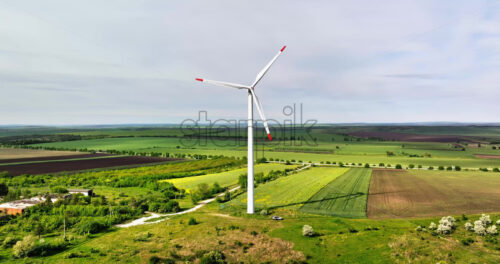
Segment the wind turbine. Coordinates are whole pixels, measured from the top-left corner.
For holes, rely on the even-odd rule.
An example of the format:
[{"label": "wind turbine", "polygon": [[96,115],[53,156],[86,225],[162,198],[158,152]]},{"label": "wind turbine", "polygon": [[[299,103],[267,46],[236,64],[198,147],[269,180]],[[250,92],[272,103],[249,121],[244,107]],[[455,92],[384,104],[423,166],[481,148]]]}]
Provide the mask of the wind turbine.
[{"label": "wind turbine", "polygon": [[255,101],[258,112],[263,121],[264,127],[270,141],[272,140],[267,121],[264,114],[262,107],[254,91],[256,86],[268,71],[272,65],[283,52],[287,46],[283,46],[270,62],[259,72],[251,86],[239,84],[196,78],[195,80],[211,84],[245,90],[248,90],[248,123],[247,127],[248,131],[247,133],[248,141],[248,152],[247,159],[248,163],[247,168],[247,214],[254,214],[254,166],[253,143],[253,101]]}]

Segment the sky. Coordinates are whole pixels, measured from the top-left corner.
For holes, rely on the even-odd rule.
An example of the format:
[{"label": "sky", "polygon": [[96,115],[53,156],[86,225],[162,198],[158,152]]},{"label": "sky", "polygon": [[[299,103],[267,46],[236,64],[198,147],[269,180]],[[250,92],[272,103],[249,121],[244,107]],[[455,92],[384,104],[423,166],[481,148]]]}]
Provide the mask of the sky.
[{"label": "sky", "polygon": [[196,119],[199,111],[207,111],[209,119],[246,119],[247,97],[244,91],[196,82],[195,77],[246,84],[251,84],[257,74],[284,44],[287,49],[255,89],[267,116],[272,119],[283,120],[283,107],[302,104],[303,119],[314,119],[321,123],[382,122],[423,122],[440,121],[463,122],[500,122],[500,1],[408,1],[402,0],[384,1],[191,1],[89,0],[81,1],[49,0],[2,0],[0,7],[0,124],[27,124],[50,125],[150,123],[177,123],[187,119]]}]

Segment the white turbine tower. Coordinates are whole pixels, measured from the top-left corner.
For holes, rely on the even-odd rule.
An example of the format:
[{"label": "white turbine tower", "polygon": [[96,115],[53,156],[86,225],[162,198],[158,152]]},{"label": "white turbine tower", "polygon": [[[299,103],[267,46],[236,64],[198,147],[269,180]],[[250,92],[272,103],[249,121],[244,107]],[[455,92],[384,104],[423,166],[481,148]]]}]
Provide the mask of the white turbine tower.
[{"label": "white turbine tower", "polygon": [[267,134],[270,141],[272,140],[268,125],[261,105],[254,91],[255,87],[265,75],[272,65],[283,52],[287,46],[283,46],[278,53],[259,73],[251,86],[225,82],[209,80],[200,78],[196,78],[196,80],[216,85],[246,90],[248,91],[248,134],[247,132],[248,140],[248,164],[247,173],[248,177],[247,188],[247,214],[254,214],[254,166],[253,143],[253,102],[255,99],[256,106],[260,116],[261,117]]}]

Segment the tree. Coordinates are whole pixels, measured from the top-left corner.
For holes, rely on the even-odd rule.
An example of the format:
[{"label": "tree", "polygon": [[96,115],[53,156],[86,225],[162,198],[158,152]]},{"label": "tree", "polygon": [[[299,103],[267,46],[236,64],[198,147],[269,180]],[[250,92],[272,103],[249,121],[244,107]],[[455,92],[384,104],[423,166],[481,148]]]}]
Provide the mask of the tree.
[{"label": "tree", "polygon": [[239,184],[241,189],[246,190],[247,188],[247,174],[242,174],[239,176],[238,183]]},{"label": "tree", "polygon": [[43,234],[45,230],[43,225],[42,224],[38,222],[35,226],[34,230],[33,231],[34,234],[40,239],[42,234]]},{"label": "tree", "polygon": [[460,171],[461,169],[461,167],[459,166],[455,166],[455,168],[453,168],[457,171]]},{"label": "tree", "polygon": [[4,196],[7,195],[9,190],[8,191],[8,186],[4,183],[0,183],[0,196]]}]

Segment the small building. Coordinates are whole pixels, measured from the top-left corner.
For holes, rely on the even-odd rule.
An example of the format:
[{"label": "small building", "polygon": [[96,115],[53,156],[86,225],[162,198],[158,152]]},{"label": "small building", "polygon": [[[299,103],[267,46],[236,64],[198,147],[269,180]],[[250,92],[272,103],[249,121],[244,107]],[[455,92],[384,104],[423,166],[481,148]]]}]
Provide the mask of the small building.
[{"label": "small building", "polygon": [[85,196],[93,196],[94,194],[92,189],[70,189],[67,191],[71,194],[78,194],[80,193],[84,195]]},{"label": "small building", "polygon": [[[45,201],[46,199],[42,197],[43,198],[37,197],[32,197],[34,198],[11,201],[1,204],[0,205],[0,212],[5,212],[6,214],[13,215],[21,215],[24,211],[26,208],[34,206],[41,203]],[[54,202],[58,200],[58,198],[56,197],[50,197],[51,201]]]}]

